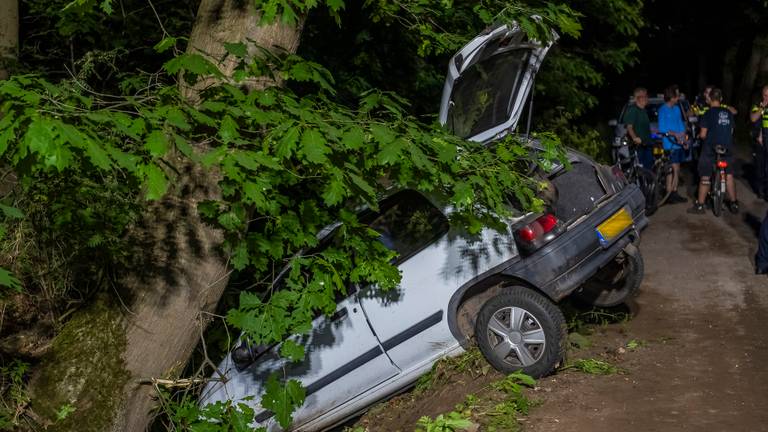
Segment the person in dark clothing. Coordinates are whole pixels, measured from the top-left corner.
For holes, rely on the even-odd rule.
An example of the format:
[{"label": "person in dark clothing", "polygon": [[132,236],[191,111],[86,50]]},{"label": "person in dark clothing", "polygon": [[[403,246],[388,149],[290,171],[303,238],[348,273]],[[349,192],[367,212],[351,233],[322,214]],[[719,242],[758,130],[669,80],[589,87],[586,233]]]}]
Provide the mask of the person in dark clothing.
[{"label": "person in dark clothing", "polygon": [[639,160],[643,167],[649,170],[652,169],[654,162],[652,151],[653,142],[651,136],[650,121],[646,109],[648,98],[647,89],[639,87],[634,90],[634,103],[628,107],[624,119],[627,129],[627,134],[635,145]]},{"label": "person in dark clothing", "polygon": [[768,200],[768,86],[764,86],[761,93],[761,101],[751,108],[750,119],[754,123],[755,141],[754,149],[755,173],[755,187],[757,195],[762,198]]},{"label": "person in dark clothing", "polygon": [[703,146],[698,166],[700,180],[697,200],[687,212],[698,214],[704,213],[704,203],[710,188],[711,177],[714,173],[713,168],[716,158],[715,147],[720,146],[725,147],[726,153],[722,156],[728,164],[726,168],[726,186],[728,198],[728,208],[733,213],[738,213],[739,209],[733,176],[733,135],[734,117],[730,110],[721,106],[722,94],[719,89],[713,88],[710,94],[710,107],[702,117],[700,137],[703,141]]},{"label": "person in dark clothing", "polygon": [[756,267],[756,274],[768,274],[768,214],[767,214],[763,221],[760,228],[759,235],[758,251],[755,257]]}]

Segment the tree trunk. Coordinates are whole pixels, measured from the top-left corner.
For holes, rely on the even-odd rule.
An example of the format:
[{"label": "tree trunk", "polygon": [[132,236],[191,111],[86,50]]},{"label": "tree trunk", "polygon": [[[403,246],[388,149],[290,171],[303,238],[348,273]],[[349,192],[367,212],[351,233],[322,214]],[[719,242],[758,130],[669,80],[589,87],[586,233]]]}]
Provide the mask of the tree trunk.
[{"label": "tree trunk", "polygon": [[749,100],[756,84],[756,80],[759,69],[760,63],[765,53],[767,40],[766,36],[760,35],[754,39],[750,58],[744,70],[743,77],[738,94],[739,108],[741,111],[748,109]]},{"label": "tree trunk", "polygon": [[[736,66],[735,62],[738,48],[735,44],[727,49],[723,60],[722,77],[722,90],[724,95],[724,99],[730,103],[738,102],[731,97],[734,95],[734,84],[735,80],[734,73]],[[705,84],[699,88],[703,88]]]},{"label": "tree trunk", "polygon": [[[103,431],[107,430],[132,432],[145,430],[150,420],[150,411],[155,405],[152,387],[140,382],[155,377],[174,377],[180,373],[198,342],[204,324],[199,312],[214,309],[227,283],[229,271],[219,249],[223,234],[202,223],[195,207],[202,200],[219,198],[218,175],[180,158],[170,161],[181,171],[175,182],[179,190],[149,208],[143,220],[134,228],[131,236],[135,258],[120,285],[130,312],[110,302],[111,318],[118,317],[125,332],[100,341],[110,345],[109,352],[120,352],[121,368],[115,366],[115,356],[108,358],[112,369],[118,369],[117,378],[103,383],[88,379],[97,374],[100,366],[79,356],[74,366],[62,366],[54,363],[67,361],[61,350],[55,350],[36,383],[59,382],[58,386],[33,385],[41,390],[33,392],[32,406],[36,414],[48,417],[64,403],[74,405],[79,423],[51,422],[53,430]],[[253,11],[253,3],[236,0],[202,0],[189,43],[189,50],[203,53],[213,59],[225,59],[219,64],[225,76],[231,76],[236,63],[224,57],[223,42],[244,42],[255,52],[254,44],[270,49],[278,47],[295,53],[302,27],[279,24],[259,26],[259,14]],[[201,86],[183,86],[180,90],[192,100],[198,100]],[[78,368],[80,377],[67,376],[66,382],[57,379],[57,374]],[[251,88],[273,84],[267,81],[246,83]],[[82,390],[90,386],[105,390],[99,392]],[[73,319],[70,323],[81,325],[89,321]],[[73,387],[68,382],[89,383]],[[204,85],[214,85],[213,80],[207,80]]]},{"label": "tree trunk", "polygon": [[19,38],[18,39],[19,29],[18,0],[0,0],[0,81],[9,78],[9,64],[17,58]]}]

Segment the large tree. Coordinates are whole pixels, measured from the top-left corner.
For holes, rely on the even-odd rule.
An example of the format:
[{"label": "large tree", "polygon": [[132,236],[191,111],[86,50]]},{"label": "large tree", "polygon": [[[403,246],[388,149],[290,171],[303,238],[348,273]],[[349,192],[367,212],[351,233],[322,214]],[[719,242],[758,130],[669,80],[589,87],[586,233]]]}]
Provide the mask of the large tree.
[{"label": "large tree", "polygon": [[7,78],[9,74],[8,67],[11,61],[15,60],[17,55],[18,47],[19,19],[18,0],[2,0],[0,3],[0,80]]},{"label": "large tree", "polygon": [[[54,344],[54,349],[33,384],[33,406],[39,414],[48,415],[50,421],[61,406],[76,400],[77,420],[56,423],[56,427],[67,429],[75,425],[82,430],[102,431],[108,429],[130,431],[143,430],[147,426],[153,405],[154,388],[149,383],[150,379],[177,375],[198,343],[205,320],[199,313],[213,311],[228,281],[229,269],[220,248],[223,238],[221,231],[202,222],[196,207],[203,200],[215,200],[221,197],[216,172],[195,165],[183,154],[169,154],[166,159],[176,173],[174,190],[163,199],[149,206],[141,220],[129,228],[128,244],[134,248],[135,259],[123,272],[120,294],[127,300],[125,305],[112,301],[105,301],[77,313]],[[224,43],[244,43],[252,55],[261,55],[256,47],[291,52],[296,51],[301,31],[300,24],[260,24],[261,14],[254,10],[253,2],[202,0],[188,45],[188,53],[201,53],[218,65],[222,74],[214,79],[201,80],[197,86],[183,85],[184,96],[199,102],[198,91],[232,77],[236,60],[225,55]],[[205,143],[193,143],[194,150],[198,155],[210,150]],[[248,84],[250,88],[272,85],[268,80]],[[89,357],[101,361],[88,362]]]}]

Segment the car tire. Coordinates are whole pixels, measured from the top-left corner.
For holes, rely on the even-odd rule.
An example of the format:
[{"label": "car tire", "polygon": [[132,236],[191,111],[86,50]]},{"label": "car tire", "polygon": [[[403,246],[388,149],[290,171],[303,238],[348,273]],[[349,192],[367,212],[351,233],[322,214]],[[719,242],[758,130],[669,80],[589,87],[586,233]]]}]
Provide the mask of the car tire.
[{"label": "car tire", "polygon": [[574,295],[579,302],[592,306],[603,307],[613,307],[623,303],[635,296],[641,284],[644,274],[644,264],[642,256],[638,248],[632,244],[628,244],[610,263],[602,268],[582,285]]},{"label": "car tire", "polygon": [[475,324],[475,336],[480,350],[489,363],[500,372],[505,373],[520,371],[535,378],[541,377],[549,374],[558,366],[564,357],[567,332],[563,314],[555,304],[535,291],[521,286],[504,287],[503,292],[487,300],[480,309]]}]

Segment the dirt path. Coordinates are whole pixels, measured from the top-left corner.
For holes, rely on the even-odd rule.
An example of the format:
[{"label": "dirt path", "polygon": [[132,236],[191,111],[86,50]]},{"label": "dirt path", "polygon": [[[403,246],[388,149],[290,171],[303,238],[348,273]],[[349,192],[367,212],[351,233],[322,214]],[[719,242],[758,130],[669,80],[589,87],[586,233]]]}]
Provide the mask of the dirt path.
[{"label": "dirt path", "polygon": [[644,256],[646,273],[640,294],[632,307],[635,317],[623,326],[612,325],[593,337],[594,349],[612,353],[632,339],[641,341],[641,347],[617,355],[617,364],[628,372],[621,375],[597,376],[566,372],[541,380],[534,396],[543,402],[524,421],[526,432],[589,431],[765,431],[768,427],[768,277],[754,275],[752,260],[756,249],[756,230],[768,207],[754,196],[743,181],[738,186],[742,207],[742,214],[716,218],[710,213],[703,215],[686,215],[687,204],[668,205],[660,209],[642,235],[641,250]]}]

